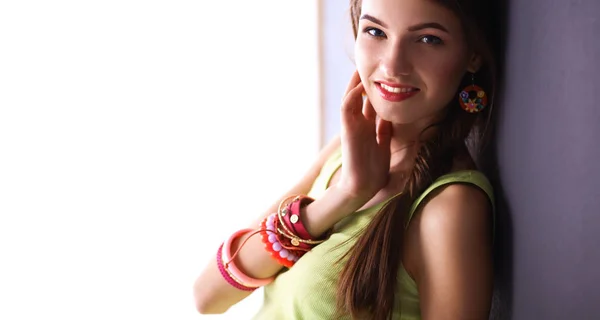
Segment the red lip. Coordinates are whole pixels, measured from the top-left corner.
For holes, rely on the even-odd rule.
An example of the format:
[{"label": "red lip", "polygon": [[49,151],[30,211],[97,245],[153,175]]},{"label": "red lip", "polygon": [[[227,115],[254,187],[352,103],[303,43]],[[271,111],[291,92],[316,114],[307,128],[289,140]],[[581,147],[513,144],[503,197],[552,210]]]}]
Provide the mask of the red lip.
[{"label": "red lip", "polygon": [[[396,84],[384,82],[374,82],[381,96],[386,100],[393,102],[397,102],[405,100],[411,97],[420,92],[419,89],[411,86]],[[381,83],[394,88],[410,88],[417,89],[412,91],[406,92],[393,93],[386,90],[382,88]]]}]

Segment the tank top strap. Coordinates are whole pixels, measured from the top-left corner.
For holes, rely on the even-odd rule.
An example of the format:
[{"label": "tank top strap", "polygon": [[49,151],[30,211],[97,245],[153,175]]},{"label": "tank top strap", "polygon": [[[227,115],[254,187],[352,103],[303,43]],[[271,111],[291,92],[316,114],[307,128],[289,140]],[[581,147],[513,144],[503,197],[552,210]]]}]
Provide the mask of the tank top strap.
[{"label": "tank top strap", "polygon": [[415,212],[423,200],[432,192],[438,188],[447,185],[457,183],[464,183],[473,185],[481,189],[488,197],[492,206],[493,222],[493,234],[495,234],[495,202],[492,185],[487,178],[482,172],[475,170],[461,170],[444,175],[440,177],[425,190],[412,204],[406,224],[407,228]]},{"label": "tank top strap", "polygon": [[[495,236],[495,217],[496,215],[495,202],[492,185],[484,174],[477,170],[461,170],[443,175],[436,180],[414,201],[410,209],[408,218],[406,224],[407,228],[414,214],[423,200],[432,192],[438,188],[447,185],[457,183],[464,183],[473,185],[481,189],[488,197],[492,206],[493,216],[493,233]],[[337,148],[324,164],[308,195],[312,197],[319,197],[327,188],[333,176],[342,165],[342,161],[341,148]]]}]

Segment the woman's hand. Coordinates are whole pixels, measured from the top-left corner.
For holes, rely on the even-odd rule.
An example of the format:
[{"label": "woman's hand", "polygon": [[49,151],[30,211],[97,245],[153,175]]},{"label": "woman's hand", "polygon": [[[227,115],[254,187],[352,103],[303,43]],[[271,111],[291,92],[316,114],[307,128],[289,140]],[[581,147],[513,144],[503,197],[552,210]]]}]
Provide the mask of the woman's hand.
[{"label": "woman's hand", "polygon": [[342,102],[341,111],[341,136],[342,159],[341,175],[336,187],[358,202],[366,203],[381,189],[388,183],[390,164],[390,144],[392,133],[392,127],[390,122],[378,118],[372,105],[367,97],[363,100],[362,96],[364,89],[359,74],[355,71],[351,79]]},{"label": "woman's hand", "polygon": [[337,183],[326,190],[324,194],[306,207],[301,215],[308,233],[318,238],[343,218],[355,212],[365,205],[377,192],[387,185],[389,177],[390,163],[390,144],[392,133],[391,123],[378,118],[374,109],[368,99],[363,101],[362,96],[364,89],[359,76],[356,72],[352,77],[343,99],[341,110],[341,120],[342,126],[340,136],[342,155],[341,175]]}]

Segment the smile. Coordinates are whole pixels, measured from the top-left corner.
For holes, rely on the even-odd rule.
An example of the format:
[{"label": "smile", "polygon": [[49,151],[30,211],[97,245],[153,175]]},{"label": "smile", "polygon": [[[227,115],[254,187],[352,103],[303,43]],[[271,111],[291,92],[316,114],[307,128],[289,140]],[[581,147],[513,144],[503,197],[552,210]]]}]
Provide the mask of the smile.
[{"label": "smile", "polygon": [[386,85],[382,83],[380,84],[382,88],[391,93],[399,93],[403,92],[404,93],[412,91],[418,90],[418,89],[410,87],[394,87]]},{"label": "smile", "polygon": [[381,96],[386,100],[394,102],[402,101],[407,99],[413,96],[418,93],[420,89],[414,87],[403,85],[383,84],[385,83],[374,82]]}]

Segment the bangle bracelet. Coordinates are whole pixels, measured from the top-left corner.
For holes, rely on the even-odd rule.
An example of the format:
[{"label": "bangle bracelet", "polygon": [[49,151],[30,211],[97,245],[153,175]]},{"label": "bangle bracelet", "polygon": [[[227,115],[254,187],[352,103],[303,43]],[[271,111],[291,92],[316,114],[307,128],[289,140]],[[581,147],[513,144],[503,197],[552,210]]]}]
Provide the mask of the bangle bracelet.
[{"label": "bangle bracelet", "polygon": [[[284,207],[284,203],[289,199],[293,197],[288,197],[283,200],[280,204],[278,210],[278,216],[280,224],[283,229],[282,234],[291,240],[292,245],[298,246],[302,243],[312,245],[316,245],[325,241],[323,240],[310,240],[302,239],[294,234],[286,225],[284,217],[289,214],[289,209]],[[294,201],[298,200],[301,196],[293,196],[295,197]],[[296,220],[297,218],[299,222],[299,216],[296,216]],[[286,219],[290,219],[287,216]]]},{"label": "bangle bracelet", "polygon": [[[241,282],[244,286],[251,287],[258,287],[266,285],[273,281],[276,277],[272,277],[263,279],[258,279],[250,277],[243,273],[237,266],[233,260],[233,258],[236,256],[231,254],[231,246],[234,240],[240,236],[249,233],[255,230],[249,228],[240,230],[235,233],[227,240],[223,246],[222,251],[223,258],[224,262],[224,266],[225,270],[229,272],[233,277]],[[235,254],[239,253],[239,248],[238,250]],[[244,242],[242,245],[246,243]]]},{"label": "bangle bracelet", "polygon": [[298,246],[293,245],[291,240],[295,238],[291,237],[279,228],[279,224],[280,224],[279,220],[274,213],[273,218],[273,223],[272,227],[277,239],[282,245],[286,249],[294,251],[298,255],[300,256],[311,250],[313,246],[303,243],[299,242]]},{"label": "bangle bracelet", "polygon": [[292,230],[295,231],[295,234],[302,239],[315,239],[308,232],[300,218],[300,210],[310,203],[314,202],[314,199],[307,197],[297,197],[292,203],[288,205],[289,216],[289,220]]},{"label": "bangle bracelet", "polygon": [[253,287],[248,287],[239,282],[239,280],[238,280],[231,276],[231,275],[225,268],[223,264],[222,253],[222,249],[223,245],[222,243],[217,252],[216,261],[217,259],[217,265],[220,272],[224,279],[232,286],[240,290],[247,291],[253,291],[257,288]]}]

